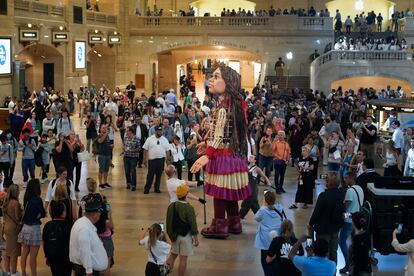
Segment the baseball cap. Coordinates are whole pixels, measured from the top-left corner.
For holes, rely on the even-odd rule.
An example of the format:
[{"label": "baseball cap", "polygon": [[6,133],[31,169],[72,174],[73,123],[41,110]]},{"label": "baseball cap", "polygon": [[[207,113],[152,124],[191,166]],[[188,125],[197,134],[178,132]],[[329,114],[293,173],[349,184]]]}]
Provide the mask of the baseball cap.
[{"label": "baseball cap", "polygon": [[187,195],[189,191],[189,187],[185,184],[183,184],[179,185],[176,189],[176,194],[178,198],[182,198],[186,196]]},{"label": "baseball cap", "polygon": [[103,201],[102,196],[98,193],[92,193],[94,194],[89,194],[83,197],[82,200],[85,204],[84,204],[86,213],[87,212],[101,212],[103,211],[102,206]]}]

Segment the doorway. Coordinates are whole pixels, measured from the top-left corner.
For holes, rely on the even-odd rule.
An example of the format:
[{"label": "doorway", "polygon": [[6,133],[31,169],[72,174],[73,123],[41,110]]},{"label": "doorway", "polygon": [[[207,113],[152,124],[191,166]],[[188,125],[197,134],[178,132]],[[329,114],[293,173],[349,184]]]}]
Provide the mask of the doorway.
[{"label": "doorway", "polygon": [[47,88],[47,87],[51,87],[54,88],[54,63],[44,63],[43,66],[43,86]]}]

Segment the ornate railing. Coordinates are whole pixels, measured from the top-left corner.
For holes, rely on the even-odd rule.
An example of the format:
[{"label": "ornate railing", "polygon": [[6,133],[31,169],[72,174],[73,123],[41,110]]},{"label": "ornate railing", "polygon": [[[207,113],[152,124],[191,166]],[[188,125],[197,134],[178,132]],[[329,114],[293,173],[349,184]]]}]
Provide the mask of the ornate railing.
[{"label": "ornate railing", "polygon": [[99,12],[87,11],[86,14],[86,18],[88,22],[88,23],[97,24],[102,23],[106,24],[115,25],[117,21],[117,16],[113,15],[111,15]]},{"label": "ornate railing", "polygon": [[348,60],[353,61],[369,60],[370,61],[388,61],[392,60],[396,61],[401,60],[408,60],[411,55],[406,51],[331,51],[324,54],[317,58],[313,63],[320,66],[327,63],[334,61]]},{"label": "ornate railing", "polygon": [[14,9],[17,14],[19,14],[19,12],[27,12],[33,14],[33,15],[38,14],[51,15],[57,17],[62,17],[63,19],[64,13],[64,7],[60,6],[50,5],[42,3],[35,2],[29,1],[15,0],[14,3]]},{"label": "ornate railing", "polygon": [[190,28],[227,30],[230,29],[251,29],[267,31],[278,30],[285,30],[289,31],[302,30],[322,30],[333,31],[333,23],[332,18],[304,17],[292,16],[288,16],[260,17],[168,17],[164,16],[160,17],[145,17],[131,16],[130,21],[132,28],[143,29],[148,29],[155,28],[162,29],[175,27],[184,28]]}]

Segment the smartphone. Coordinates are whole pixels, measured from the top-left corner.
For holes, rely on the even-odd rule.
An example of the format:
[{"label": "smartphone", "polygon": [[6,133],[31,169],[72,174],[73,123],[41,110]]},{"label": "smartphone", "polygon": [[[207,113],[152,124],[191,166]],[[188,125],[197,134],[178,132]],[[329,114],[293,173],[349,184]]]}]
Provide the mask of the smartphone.
[{"label": "smartphone", "polygon": [[165,227],[163,222],[160,222],[159,224],[162,230],[163,232]]},{"label": "smartphone", "polygon": [[313,242],[311,238],[310,238],[309,237],[306,241],[306,247],[310,248],[311,246],[312,248]]},{"label": "smartphone", "polygon": [[396,231],[397,229],[397,234],[401,234],[403,226],[403,224],[397,224]]}]

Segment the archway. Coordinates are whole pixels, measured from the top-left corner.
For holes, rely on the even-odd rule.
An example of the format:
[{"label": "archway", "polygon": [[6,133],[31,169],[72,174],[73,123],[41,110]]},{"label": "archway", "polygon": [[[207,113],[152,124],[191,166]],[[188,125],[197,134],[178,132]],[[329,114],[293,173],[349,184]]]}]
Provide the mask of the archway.
[{"label": "archway", "polygon": [[25,70],[21,72],[20,79],[25,79],[19,83],[23,84],[24,83],[30,91],[39,90],[43,87],[51,87],[56,90],[64,90],[64,62],[63,55],[55,48],[51,46],[43,44],[34,44],[28,46],[15,56],[17,62],[25,63]]},{"label": "archway", "polygon": [[356,76],[358,77],[353,77],[337,80],[331,83],[331,89],[337,89],[340,85],[345,90],[351,89],[355,91],[362,87],[364,88],[368,87],[372,87],[378,92],[390,85],[392,89],[396,89],[400,85],[404,91],[410,95],[412,87],[410,83],[406,81],[394,78],[383,76]]},{"label": "archway", "polygon": [[97,45],[90,49],[87,55],[87,70],[89,86],[90,86],[94,83],[97,87],[101,87],[104,83],[109,89],[114,90],[115,88],[115,65],[116,61],[115,56],[111,48],[101,45]]},{"label": "archway", "polygon": [[211,75],[214,64],[218,62],[223,63],[233,68],[241,75],[242,87],[246,89],[252,89],[259,81],[261,70],[261,56],[243,50],[221,46],[203,45],[199,46],[192,46],[177,48],[157,53],[158,63],[158,84],[159,92],[171,88],[177,88],[178,92],[180,88],[180,79],[183,75],[187,76],[191,73],[195,81],[195,89],[199,97],[203,97],[205,91],[204,84],[205,80]]}]

